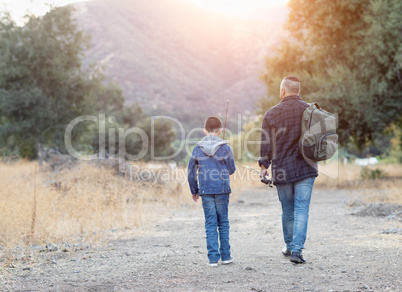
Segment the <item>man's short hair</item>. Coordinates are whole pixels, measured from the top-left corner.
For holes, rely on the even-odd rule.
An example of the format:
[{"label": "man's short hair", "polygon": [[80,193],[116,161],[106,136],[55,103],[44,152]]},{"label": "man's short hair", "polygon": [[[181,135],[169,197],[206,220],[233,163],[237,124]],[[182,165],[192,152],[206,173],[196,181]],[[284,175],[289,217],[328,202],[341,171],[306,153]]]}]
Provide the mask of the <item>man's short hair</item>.
[{"label": "man's short hair", "polygon": [[221,120],[217,117],[213,116],[210,116],[205,120],[204,127],[209,133],[217,132],[218,131],[222,128],[222,124]]},{"label": "man's short hair", "polygon": [[295,76],[288,76],[284,78],[281,85],[287,92],[292,93],[299,94],[300,92],[300,80]]}]

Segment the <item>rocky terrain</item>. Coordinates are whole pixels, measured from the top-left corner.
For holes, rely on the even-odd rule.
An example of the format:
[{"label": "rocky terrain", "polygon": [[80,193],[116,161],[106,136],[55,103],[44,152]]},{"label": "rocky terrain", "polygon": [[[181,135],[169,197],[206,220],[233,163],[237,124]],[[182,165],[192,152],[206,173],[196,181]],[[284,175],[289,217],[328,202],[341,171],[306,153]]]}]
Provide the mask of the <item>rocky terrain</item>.
[{"label": "rocky terrain", "polygon": [[242,191],[231,199],[229,214],[231,225],[231,245],[235,262],[230,265],[212,268],[207,265],[203,214],[200,202],[192,208],[175,210],[159,209],[160,216],[146,223],[137,230],[111,230],[107,241],[94,245],[80,245],[37,247],[44,249],[35,262],[19,260],[5,270],[2,290],[23,291],[402,291],[401,270],[401,234],[400,207],[387,209],[392,213],[372,212],[373,206],[346,207],[353,197],[352,191],[318,190],[314,191],[311,205],[309,231],[304,253],[307,264],[295,265],[281,254],[283,243],[281,228],[281,212],[275,189],[255,188]]}]

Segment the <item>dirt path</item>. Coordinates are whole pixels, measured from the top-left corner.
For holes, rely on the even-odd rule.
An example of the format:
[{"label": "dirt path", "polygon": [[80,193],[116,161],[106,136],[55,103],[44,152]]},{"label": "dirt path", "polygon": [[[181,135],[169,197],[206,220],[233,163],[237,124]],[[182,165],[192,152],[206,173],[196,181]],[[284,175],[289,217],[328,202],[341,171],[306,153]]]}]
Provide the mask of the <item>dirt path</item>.
[{"label": "dirt path", "polygon": [[49,255],[55,259],[23,270],[24,265],[16,267],[13,272],[15,280],[11,290],[20,291],[402,291],[401,270],[402,249],[401,244],[402,236],[397,234],[381,234],[386,229],[401,228],[401,222],[373,217],[350,216],[351,210],[345,208],[345,202],[350,200],[352,195],[346,191],[314,191],[311,206],[308,238],[304,252],[307,263],[303,265],[294,265],[281,255],[283,244],[280,219],[281,212],[275,189],[255,188],[241,193],[231,201],[229,212],[231,227],[230,237],[235,264],[213,268],[207,266],[204,222],[201,204],[194,209],[174,212],[166,211],[159,223],[150,225],[148,229],[137,235],[126,235],[127,239],[111,240],[98,248],[91,248],[64,253],[60,250]]}]

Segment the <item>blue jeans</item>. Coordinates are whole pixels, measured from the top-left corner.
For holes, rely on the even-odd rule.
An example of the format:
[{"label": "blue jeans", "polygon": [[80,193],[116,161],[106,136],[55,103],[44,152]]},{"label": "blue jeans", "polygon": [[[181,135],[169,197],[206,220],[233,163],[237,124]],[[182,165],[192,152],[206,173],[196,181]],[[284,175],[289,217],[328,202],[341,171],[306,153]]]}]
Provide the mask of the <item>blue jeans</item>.
[{"label": "blue jeans", "polygon": [[[228,210],[229,198],[229,194],[223,194],[215,195],[205,194],[201,196],[202,198],[202,203],[204,211],[207,242],[208,257],[210,262],[218,262],[220,258],[224,261],[230,259],[229,230]],[[217,229],[219,229],[219,235],[217,230]],[[219,246],[219,240],[220,242],[220,249]]]},{"label": "blue jeans", "polygon": [[310,177],[296,182],[283,185],[277,185],[278,196],[282,206],[282,225],[284,238],[287,248],[293,252],[297,252],[301,253],[303,247],[306,239],[309,214],[309,208],[313,186],[314,185],[315,177]]}]

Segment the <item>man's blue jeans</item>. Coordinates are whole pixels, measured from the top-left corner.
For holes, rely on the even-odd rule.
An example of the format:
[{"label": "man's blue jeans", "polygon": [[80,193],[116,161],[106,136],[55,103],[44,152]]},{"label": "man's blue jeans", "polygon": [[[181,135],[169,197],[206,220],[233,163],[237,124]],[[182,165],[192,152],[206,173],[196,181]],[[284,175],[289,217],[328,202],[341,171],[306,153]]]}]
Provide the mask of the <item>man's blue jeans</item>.
[{"label": "man's blue jeans", "polygon": [[282,225],[284,238],[287,248],[293,252],[297,252],[301,253],[303,247],[306,239],[309,214],[309,208],[313,186],[314,185],[315,177],[310,177],[296,182],[283,185],[277,185],[278,196],[282,206]]},{"label": "man's blue jeans", "polygon": [[[222,261],[230,259],[229,230],[228,210],[229,198],[229,194],[212,195],[206,194],[201,196],[202,198],[202,202],[205,218],[205,224],[207,240],[207,248],[209,261],[214,263],[219,261],[220,257]],[[217,229],[219,229],[219,235],[217,230]],[[220,242],[220,249],[219,246],[219,240]]]}]

